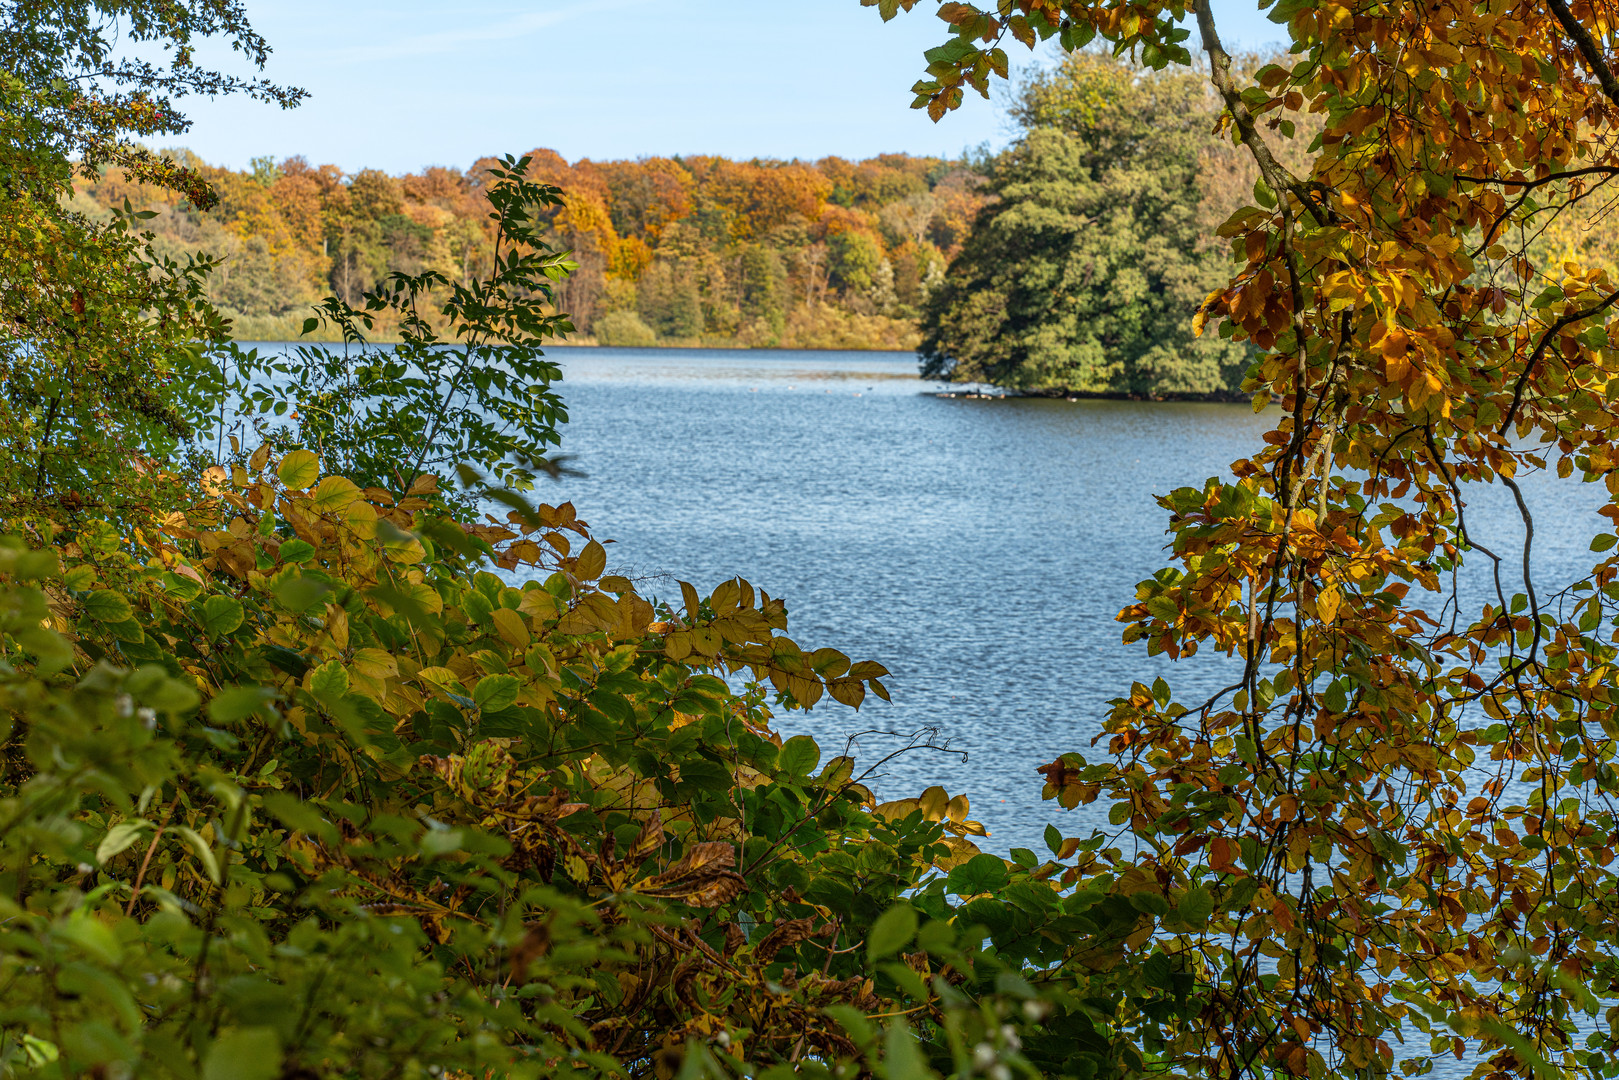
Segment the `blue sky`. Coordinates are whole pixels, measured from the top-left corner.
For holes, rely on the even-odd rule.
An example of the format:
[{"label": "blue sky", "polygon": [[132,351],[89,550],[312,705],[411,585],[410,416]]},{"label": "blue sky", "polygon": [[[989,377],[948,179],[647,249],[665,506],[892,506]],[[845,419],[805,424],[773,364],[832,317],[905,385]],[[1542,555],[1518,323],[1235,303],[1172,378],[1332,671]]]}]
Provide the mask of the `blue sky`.
[{"label": "blue sky", "polygon": [[[908,88],[922,72],[921,52],[945,37],[932,0],[887,24],[856,0],[410,0],[247,0],[250,18],[276,49],[265,74],[311,91],[307,104],[291,113],[237,98],[191,101],[185,109],[196,123],[183,142],[209,162],[242,168],[251,156],[303,154],[314,162],[409,172],[431,164],[465,166],[481,155],[550,147],[572,160],[694,153],[809,159],[834,154],[856,159],[885,151],[953,155],[979,143],[1004,144],[1007,133],[998,103],[975,98],[937,125],[909,107]],[[1227,48],[1258,48],[1280,37],[1251,0],[1214,0]],[[1026,66],[1050,55],[1013,57]]]}]

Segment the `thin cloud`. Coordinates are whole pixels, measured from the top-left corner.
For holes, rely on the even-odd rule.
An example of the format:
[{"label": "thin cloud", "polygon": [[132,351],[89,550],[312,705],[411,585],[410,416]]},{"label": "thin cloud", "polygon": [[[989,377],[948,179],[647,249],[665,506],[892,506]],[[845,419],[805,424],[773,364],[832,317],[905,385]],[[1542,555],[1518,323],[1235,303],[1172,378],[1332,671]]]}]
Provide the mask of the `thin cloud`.
[{"label": "thin cloud", "polygon": [[586,13],[629,6],[634,0],[595,0],[590,3],[579,3],[555,11],[527,13],[492,25],[407,36],[391,40],[327,51],[323,55],[342,63],[363,63],[457,53],[467,46],[496,41],[507,41],[532,35]]}]

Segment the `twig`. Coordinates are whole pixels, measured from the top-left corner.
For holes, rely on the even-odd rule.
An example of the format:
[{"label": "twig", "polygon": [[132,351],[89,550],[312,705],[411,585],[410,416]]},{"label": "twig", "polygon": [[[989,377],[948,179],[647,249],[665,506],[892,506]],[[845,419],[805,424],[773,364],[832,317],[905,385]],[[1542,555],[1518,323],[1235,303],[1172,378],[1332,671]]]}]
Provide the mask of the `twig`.
[{"label": "twig", "polygon": [[160,840],[182,796],[178,793],[170,804],[146,852],[132,887],[132,893],[126,906],[125,915],[131,916],[139,896],[143,881]]}]

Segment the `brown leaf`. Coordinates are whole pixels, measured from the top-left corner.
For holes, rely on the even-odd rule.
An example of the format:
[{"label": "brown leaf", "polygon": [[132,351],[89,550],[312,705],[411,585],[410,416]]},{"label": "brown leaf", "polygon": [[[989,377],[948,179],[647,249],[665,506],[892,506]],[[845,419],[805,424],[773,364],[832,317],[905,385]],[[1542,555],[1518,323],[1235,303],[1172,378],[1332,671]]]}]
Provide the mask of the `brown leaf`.
[{"label": "brown leaf", "polygon": [[771,931],[755,946],[754,955],[760,963],[769,963],[781,949],[793,946],[813,936],[813,917],[789,920],[777,920]]},{"label": "brown leaf", "polygon": [[645,821],[630,850],[625,853],[624,862],[636,862],[647,857],[663,843],[664,833],[660,810],[654,809],[650,817]]},{"label": "brown leaf", "polygon": [[583,598],[578,605],[560,619],[555,629],[562,634],[579,635],[615,629],[619,622],[619,609],[612,597],[599,593],[590,593]]},{"label": "brown leaf", "polygon": [[689,962],[677,968],[670,977],[670,987],[677,1001],[695,1013],[705,1012],[694,991],[694,984],[701,969],[697,962]]},{"label": "brown leaf", "polygon": [[549,949],[550,943],[548,923],[533,922],[525,925],[525,936],[511,951],[509,958],[514,983],[520,984],[524,983],[529,964],[543,956]]},{"label": "brown leaf", "polygon": [[858,709],[862,703],[866,692],[865,684],[857,678],[840,678],[827,683],[827,688],[833,698],[839,702],[850,707]]},{"label": "brown leaf", "polygon": [[693,907],[717,907],[730,901],[747,891],[746,880],[740,875],[730,872],[724,872],[716,875],[704,877],[661,890],[659,894],[680,900]]},{"label": "brown leaf", "polygon": [[693,906],[712,907],[725,903],[747,890],[746,880],[729,869],[735,864],[735,848],[727,842],[706,842],[697,844],[666,870],[642,882],[638,887],[640,891],[681,900]]},{"label": "brown leaf", "polygon": [[678,1046],[667,1046],[660,1049],[653,1054],[653,1063],[654,1073],[658,1080],[672,1080],[681,1070],[684,1059],[683,1051]]},{"label": "brown leaf", "polygon": [[650,889],[658,889],[699,874],[706,876],[731,869],[735,862],[735,850],[732,844],[722,842],[703,842],[695,845],[666,870],[647,880],[646,887]]}]

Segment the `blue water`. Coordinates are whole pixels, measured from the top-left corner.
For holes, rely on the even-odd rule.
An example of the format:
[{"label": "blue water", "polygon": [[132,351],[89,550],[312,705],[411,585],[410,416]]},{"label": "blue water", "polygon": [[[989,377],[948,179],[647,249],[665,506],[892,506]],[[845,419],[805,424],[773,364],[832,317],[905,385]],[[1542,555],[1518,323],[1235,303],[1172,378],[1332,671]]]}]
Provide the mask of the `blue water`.
[{"label": "blue water", "polygon": [[[1091,746],[1112,698],[1161,675],[1189,705],[1233,681],[1239,665],[1209,652],[1175,664],[1123,643],[1115,614],[1134,599],[1135,584],[1166,564],[1166,515],[1153,496],[1225,474],[1232,460],[1254,454],[1277,416],[1240,405],[1107,402],[954,395],[962,388],[920,381],[911,353],[556,348],[570,420],[562,435],[569,465],[586,473],[543,484],[537,495],[548,503],[572,500],[599,539],[609,540],[609,570],[637,579],[642,592],[681,605],[678,579],[704,592],[737,574],[788,603],[791,636],[806,647],[830,646],[890,668],[891,704],[870,697],[858,713],[834,703],[777,717],[782,733],[814,735],[829,755],[859,732],[895,732],[860,739],[857,761],[875,763],[917,729],[932,728],[953,753],[916,750],[894,759],[871,785],[882,799],[904,798],[934,783],[966,796],[992,835],[980,845],[1003,855],[1013,846],[1040,850],[1048,821],[1072,837],[1106,825],[1105,803],[1066,812],[1042,799],[1037,767],[1070,750],[1100,759],[1105,749]],[[1542,604],[1589,569],[1605,491],[1540,473],[1518,477],[1536,522],[1532,565]],[[1506,593],[1519,592],[1524,525],[1507,491],[1489,486],[1466,492],[1471,536],[1502,555]],[[1464,626],[1493,594],[1485,560],[1476,557],[1457,585]],[[1444,1056],[1432,1076],[1464,1077],[1475,1063]],[[1409,1030],[1400,1059],[1426,1047],[1426,1037]],[[1447,597],[1415,594],[1410,599],[1437,614]]]},{"label": "blue water", "polygon": [[[1100,754],[1091,744],[1111,699],[1162,674],[1188,703],[1233,681],[1234,663],[1207,653],[1176,664],[1122,644],[1115,614],[1134,598],[1135,584],[1165,564],[1165,515],[1152,496],[1225,473],[1228,462],[1253,453],[1273,419],[1242,405],[939,397],[943,386],[919,381],[911,354],[562,348],[551,352],[565,370],[562,391],[571,415],[562,447],[588,476],[541,487],[544,500],[571,499],[599,537],[612,538],[609,564],[679,606],[677,577],[705,592],[735,574],[787,601],[794,640],[889,666],[892,704],[870,698],[858,714],[836,703],[781,718],[784,733],[810,733],[829,749],[859,730],[935,727],[961,757],[918,750],[900,757],[874,786],[880,798],[905,798],[934,783],[969,797],[997,852],[1019,845],[1037,850],[1047,821],[1076,836],[1105,823],[1105,805],[1068,812],[1041,800],[1037,767],[1066,751]],[[1599,523],[1597,492],[1530,479],[1525,487],[1537,515],[1536,565],[1546,582],[1573,576]],[[1501,493],[1479,492],[1468,514],[1475,536],[1513,557],[1523,529]],[[868,737],[859,759],[873,761],[894,743]]]}]

